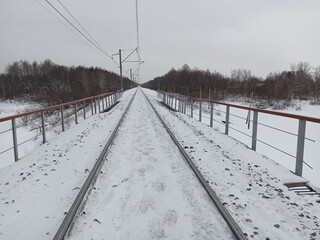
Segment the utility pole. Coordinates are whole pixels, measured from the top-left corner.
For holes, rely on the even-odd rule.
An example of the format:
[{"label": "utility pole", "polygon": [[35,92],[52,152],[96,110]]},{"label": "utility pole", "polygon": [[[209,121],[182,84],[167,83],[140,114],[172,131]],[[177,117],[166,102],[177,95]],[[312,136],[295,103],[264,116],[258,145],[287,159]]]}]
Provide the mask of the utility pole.
[{"label": "utility pole", "polygon": [[119,56],[120,70],[120,74],[121,88],[121,93],[123,90],[123,85],[122,70],[122,60],[121,53],[121,49],[119,49]]}]

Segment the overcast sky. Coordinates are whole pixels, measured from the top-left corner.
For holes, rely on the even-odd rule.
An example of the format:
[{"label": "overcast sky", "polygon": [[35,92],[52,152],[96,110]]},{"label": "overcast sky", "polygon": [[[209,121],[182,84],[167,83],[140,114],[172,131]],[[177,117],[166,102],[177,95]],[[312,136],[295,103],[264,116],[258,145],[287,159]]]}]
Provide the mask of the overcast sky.
[{"label": "overcast sky", "polygon": [[[144,82],[164,74],[173,67],[177,69],[186,63],[192,68],[207,69],[229,75],[232,69],[250,69],[255,75],[265,77],[269,72],[288,70],[291,63],[296,63],[302,61],[308,62],[313,66],[320,66],[320,0],[155,0],[139,0],[139,10],[140,44],[141,56],[145,62],[141,67],[140,74],[140,82]],[[116,64],[95,51],[88,43],[61,23],[42,7],[39,2],[57,16],[44,0],[1,0],[0,7],[0,72],[3,72],[7,64],[18,60],[39,61],[49,59],[58,64],[70,66],[76,65],[97,66],[111,71],[118,72]],[[129,54],[136,46],[135,0],[60,0],[71,12],[106,51],[110,55],[117,52],[119,48],[126,50],[123,54]],[[136,68],[134,64],[124,63],[124,74],[128,75],[129,68]],[[58,0],[49,0],[53,4],[59,8]]]}]

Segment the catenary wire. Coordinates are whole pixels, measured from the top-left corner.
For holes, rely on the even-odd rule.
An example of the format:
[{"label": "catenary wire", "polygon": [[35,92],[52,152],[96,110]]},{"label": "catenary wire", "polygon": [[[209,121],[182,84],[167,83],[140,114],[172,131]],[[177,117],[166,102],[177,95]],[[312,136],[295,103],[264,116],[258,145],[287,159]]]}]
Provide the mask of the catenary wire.
[{"label": "catenary wire", "polygon": [[50,7],[51,7],[64,19],[79,33],[88,41],[97,49],[107,57],[111,59],[112,60],[113,60],[111,56],[110,55],[105,53],[91,40],[82,32],[66,17],[53,5],[47,0],[45,0]]},{"label": "catenary wire", "polygon": [[102,55],[104,57],[106,56],[104,55],[99,51],[95,48],[89,43],[79,36],[77,32],[70,27],[55,15],[45,6],[38,0],[35,0],[37,3],[51,15],[62,24],[76,36],[78,37],[92,49],[97,52],[97,53]]},{"label": "catenary wire", "polygon": [[[105,50],[93,37],[83,26],[74,16],[60,0],[57,0],[59,3],[67,12],[77,23],[85,32],[91,39],[100,49],[102,52],[110,58],[110,56]],[[111,58],[117,65],[117,62],[111,57]]]}]

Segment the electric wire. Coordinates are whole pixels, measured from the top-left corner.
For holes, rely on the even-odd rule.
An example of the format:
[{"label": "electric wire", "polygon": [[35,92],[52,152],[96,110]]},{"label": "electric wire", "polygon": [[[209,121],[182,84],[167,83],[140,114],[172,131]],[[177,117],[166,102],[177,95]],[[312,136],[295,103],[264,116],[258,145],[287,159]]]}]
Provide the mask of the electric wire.
[{"label": "electric wire", "polygon": [[[60,0],[57,0],[59,3],[65,10],[74,20],[85,32],[92,40],[100,49],[102,52],[110,58],[110,56],[105,50],[92,36],[83,26],[74,16]],[[111,57],[111,58],[117,65],[117,62]]]},{"label": "electric wire", "polygon": [[47,0],[45,0],[50,7],[52,8],[64,19],[79,33],[88,41],[97,49],[104,55],[112,60],[114,59],[110,56],[111,55],[105,53],[91,40],[82,32],[66,17],[53,5]]},{"label": "electric wire", "polygon": [[106,57],[99,51],[97,51],[97,49],[92,47],[92,45],[88,43],[88,42],[84,40],[86,39],[81,38],[80,35],[65,23],[55,15],[46,7],[38,0],[35,0],[37,3],[51,15],[62,24],[70,31],[76,36],[78,37],[92,49],[97,52],[97,53],[103,55],[101,56]]}]

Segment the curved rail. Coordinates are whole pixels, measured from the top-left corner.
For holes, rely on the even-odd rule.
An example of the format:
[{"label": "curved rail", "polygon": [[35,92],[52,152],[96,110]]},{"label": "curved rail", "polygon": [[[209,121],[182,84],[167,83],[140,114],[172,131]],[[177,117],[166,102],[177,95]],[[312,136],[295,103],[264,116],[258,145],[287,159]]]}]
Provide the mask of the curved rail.
[{"label": "curved rail", "polygon": [[82,187],[63,221],[55,235],[54,240],[60,240],[64,239],[65,236],[69,229],[84,198],[87,192],[92,184],[98,173],[103,161],[104,160],[108,150],[113,142],[115,137],[122,122],[135,96],[137,91],[136,91],[122,115],[120,119],[108,141],[101,153],[94,166]]},{"label": "curved rail", "polygon": [[236,222],[228,211],[224,206],[219,198],[215,192],[210,186],[207,182],[206,180],[198,169],[193,162],[184,149],[176,138],[173,133],[164,121],[143,91],[141,90],[144,95],[152,108],[165,128],[183,156],[193,171],[211,199],[214,203],[225,220],[232,231],[235,237],[239,240],[247,240],[246,236],[244,234]]}]

